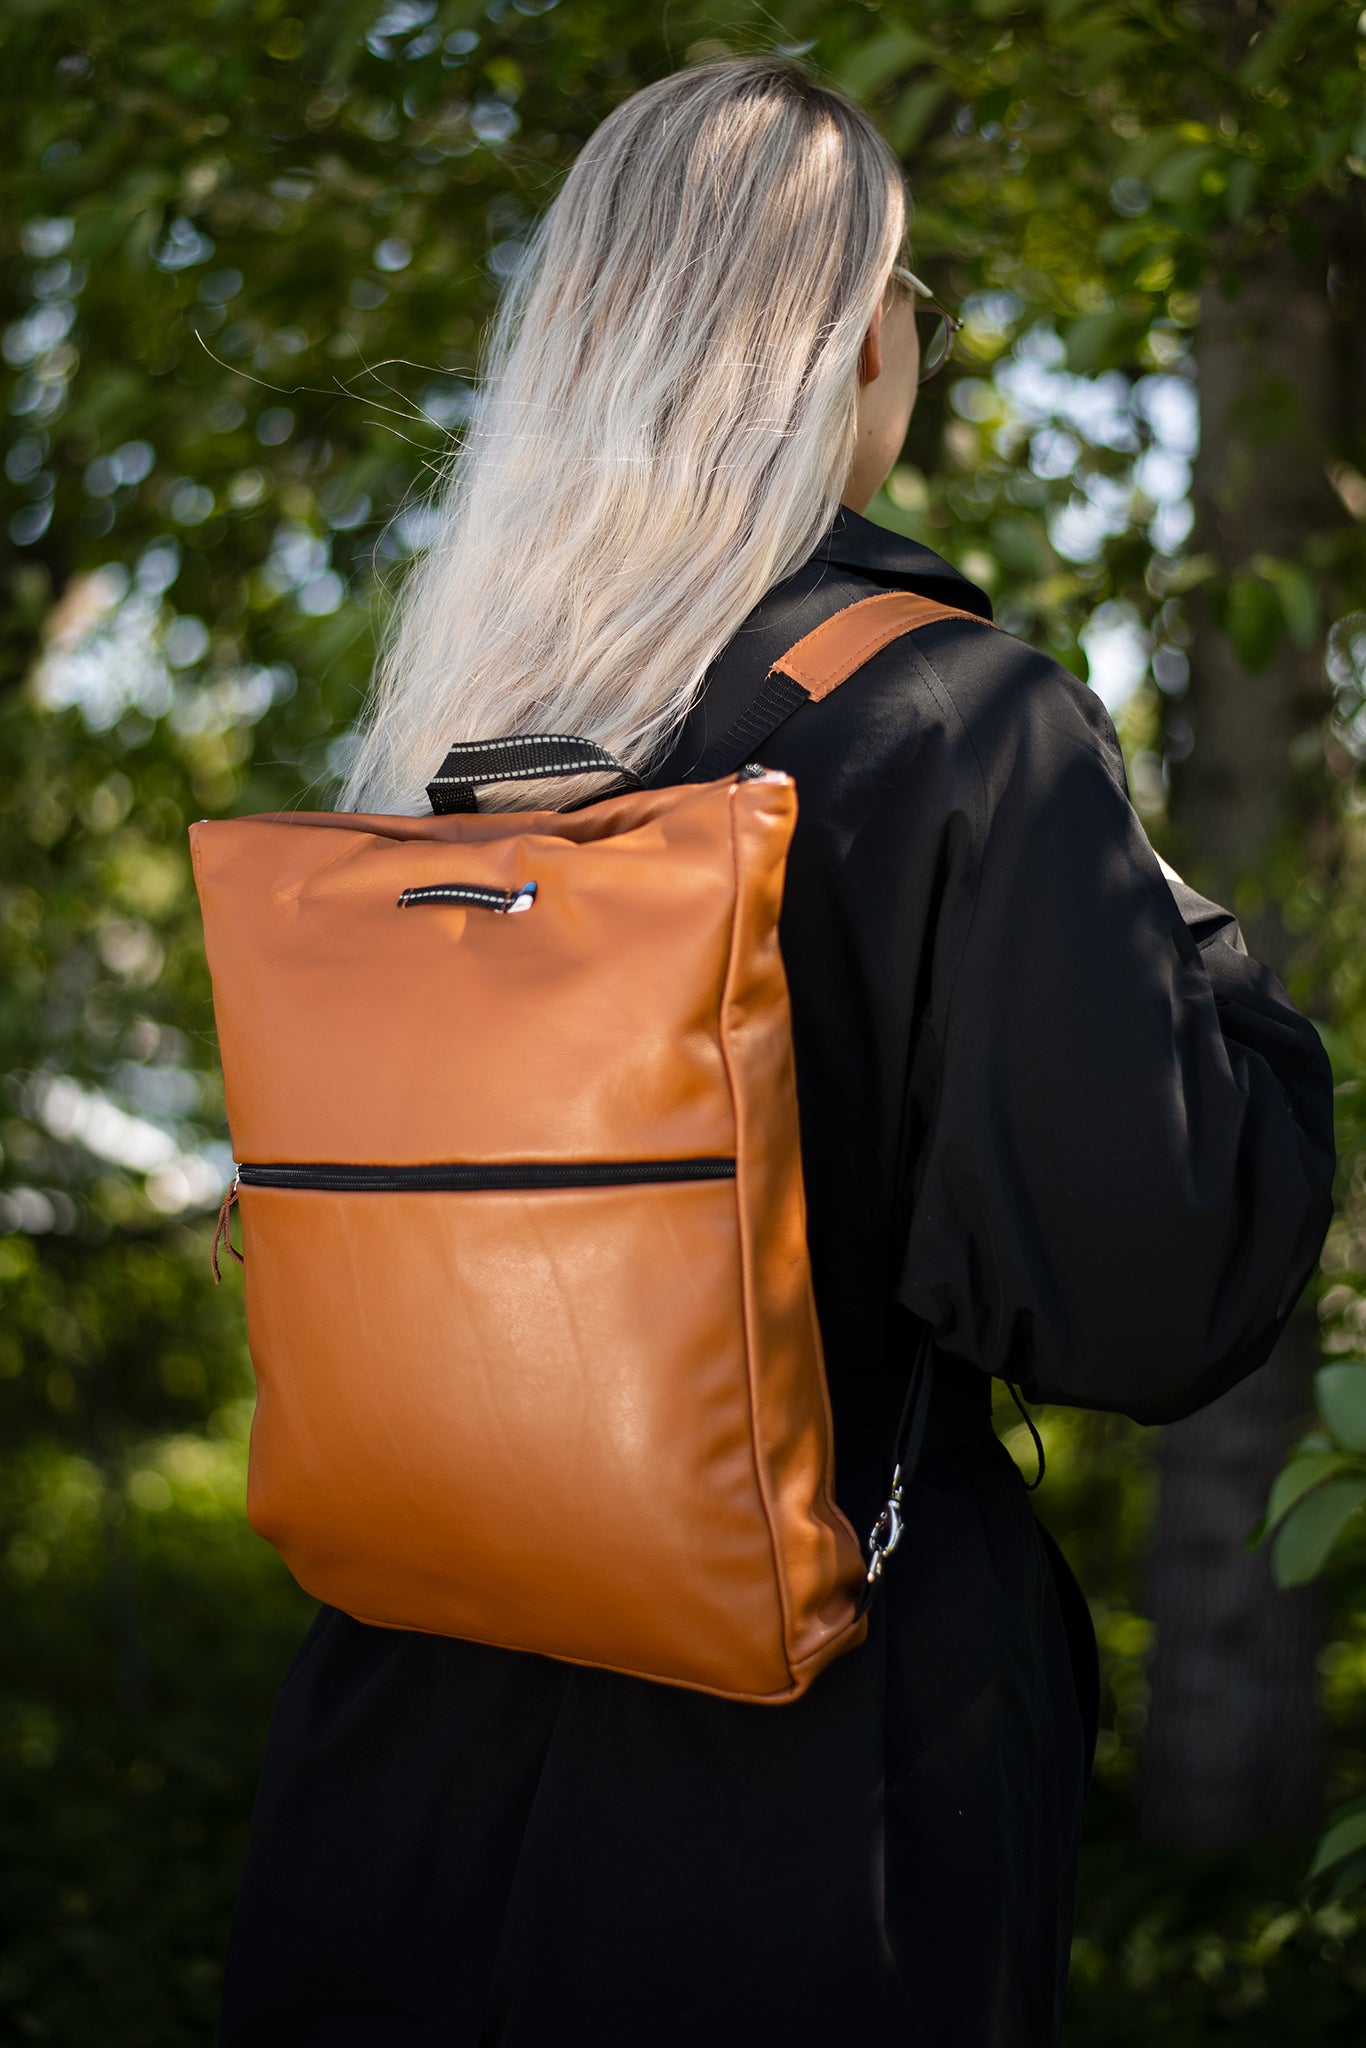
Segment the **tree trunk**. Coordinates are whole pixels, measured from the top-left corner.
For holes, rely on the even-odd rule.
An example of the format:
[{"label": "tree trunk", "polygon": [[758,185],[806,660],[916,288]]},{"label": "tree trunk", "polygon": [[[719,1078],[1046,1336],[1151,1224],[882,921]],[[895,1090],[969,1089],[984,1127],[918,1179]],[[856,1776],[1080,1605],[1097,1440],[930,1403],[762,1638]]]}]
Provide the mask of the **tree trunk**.
[{"label": "tree trunk", "polygon": [[[1141,1825],[1147,1838],[1187,1848],[1225,1848],[1313,1824],[1321,1804],[1325,1744],[1315,1685],[1320,1606],[1315,1587],[1287,1594],[1274,1588],[1267,1551],[1245,1552],[1246,1532],[1264,1512],[1269,1484],[1308,1415],[1317,1336],[1312,1311],[1300,1309],[1268,1364],[1204,1412],[1164,1430],[1158,1450],[1159,1510],[1148,1576],[1157,1643],[1141,1787]],[[1296,561],[1306,536],[1341,517],[1325,475],[1336,419],[1335,354],[1325,255],[1306,262],[1282,241],[1265,248],[1240,271],[1213,275],[1203,294],[1196,346],[1202,441],[1194,475],[1195,549],[1213,556],[1221,584],[1261,555]],[[1238,910],[1250,951],[1282,973],[1291,947],[1276,896],[1276,871],[1293,848],[1332,832],[1332,816],[1316,733],[1326,709],[1322,640],[1302,649],[1284,635],[1267,664],[1250,673],[1199,592],[1191,605],[1190,751],[1173,765],[1171,803],[1175,862],[1194,884]]]},{"label": "tree trunk", "polygon": [[1157,1531],[1149,1565],[1149,1600],[1157,1637],[1141,1783],[1141,1826],[1146,1839],[1188,1849],[1223,1849],[1312,1825],[1321,1810],[1326,1741],[1317,1699],[1315,1659],[1321,1630],[1317,1587],[1280,1592],[1271,1580],[1267,1552],[1245,1553],[1242,1538],[1264,1511],[1268,1489],[1303,1421],[1317,1346],[1313,1315],[1296,1315],[1269,1364],[1201,1413],[1164,1429],[1158,1451],[1160,1493]]}]

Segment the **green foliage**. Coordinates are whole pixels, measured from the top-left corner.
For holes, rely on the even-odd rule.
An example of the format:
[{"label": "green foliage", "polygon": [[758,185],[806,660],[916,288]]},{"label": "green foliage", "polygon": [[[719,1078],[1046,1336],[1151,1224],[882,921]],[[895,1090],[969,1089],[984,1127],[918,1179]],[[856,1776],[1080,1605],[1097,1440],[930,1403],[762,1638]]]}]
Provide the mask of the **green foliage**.
[{"label": "green foliage", "polygon": [[[967,318],[959,362],[927,387],[877,517],[927,540],[991,590],[999,618],[1084,676],[1087,627],[1100,613],[1130,621],[1151,666],[1121,718],[1136,799],[1158,833],[1193,590],[1212,581],[1154,497],[1155,404],[1189,390],[1200,291],[1284,235],[1311,244],[1323,204],[1366,178],[1366,47],[1352,10],[1311,0],[1262,9],[1255,35],[1232,12],[1120,0],[787,0],[778,8],[689,0],[662,11],[595,0],[190,1],[27,0],[8,9],[3,81],[4,519],[13,552],[0,570],[0,1312],[3,1849],[0,2032],[6,2039],[167,2047],[210,2037],[221,1946],[266,1712],[309,1608],[241,1517],[249,1381],[238,1288],[208,1280],[211,1217],[230,1165],[184,830],[195,816],[329,802],[392,587],[422,537],[421,502],[468,416],[482,325],[526,231],[587,134],[638,83],[723,49],[790,43],[867,99],[911,174],[914,263]],[[1140,1433],[1109,1416],[1046,1414],[1051,1476],[1037,1503],[1066,1544],[1096,1610],[1107,1692],[1082,1894],[1070,2037],[1080,2048],[1229,2031],[1248,2041],[1353,2039],[1366,1940],[1343,1902],[1311,1908],[1297,1895],[1298,1852],[1199,1868],[1135,1850],[1131,1800],[1151,1644],[1136,1585],[1152,1490]],[[1335,856],[1297,847],[1281,893],[1305,940],[1302,992],[1332,993],[1346,1202],[1326,1254],[1325,1339],[1345,1357],[1366,1333],[1366,877],[1359,829]],[[1255,556],[1215,598],[1249,673],[1284,634],[1303,647],[1327,632],[1338,707],[1331,741],[1345,782],[1366,739],[1361,513],[1300,535],[1295,556]],[[1365,1783],[1366,1588],[1352,1547],[1341,1550],[1325,1679],[1344,1795]],[[1283,1525],[1359,1473],[1355,1425],[1331,1393],[1326,1436],[1273,1504]],[[1359,433],[1331,451],[1345,504],[1366,467]],[[1295,431],[1272,387],[1258,432]]]},{"label": "green foliage", "polygon": [[311,1609],[270,1551],[249,1534],[242,1511],[248,1403],[237,1401],[188,1432],[131,1443],[119,1478],[78,1454],[40,1443],[7,1460],[0,1533],[6,1591],[0,1750],[6,1797],[0,1805],[0,1908],[6,1932],[0,1956],[0,2038],[80,2047],[96,2041],[146,2048],[195,2048],[214,2036],[224,1937],[241,1859],[266,1710]]},{"label": "green foliage", "polygon": [[1357,1363],[1342,1361],[1323,1367],[1316,1377],[1316,1390],[1319,1409],[1328,1432],[1346,1452],[1366,1455],[1366,1366]]},{"label": "green foliage", "polygon": [[1366,1803],[1356,1802],[1340,1813],[1325,1833],[1316,1851],[1308,1873],[1309,1881],[1326,1877],[1330,1882],[1332,1899],[1341,1898],[1366,1880]]},{"label": "green foliage", "polygon": [[[1341,1555],[1354,1540],[1360,1554],[1366,1521],[1360,1512],[1366,1504],[1366,1363],[1342,1360],[1321,1367],[1314,1378],[1321,1427],[1304,1438],[1272,1486],[1265,1523],[1257,1536],[1273,1538],[1272,1565],[1277,1584],[1287,1588],[1316,1578],[1335,1554]],[[1305,1882],[1328,1878],[1328,1898],[1341,1901],[1366,1886],[1366,1812],[1361,1801],[1351,1801],[1339,1809],[1315,1851]]]},{"label": "green foliage", "polygon": [[1281,638],[1283,629],[1281,610],[1274,589],[1255,575],[1233,577],[1225,595],[1222,620],[1244,667],[1252,674],[1268,666]]},{"label": "green foliage", "polygon": [[1306,1491],[1276,1531],[1273,1553],[1273,1570],[1277,1583],[1284,1587],[1302,1584],[1316,1576],[1366,1498],[1366,1477],[1341,1475]]},{"label": "green foliage", "polygon": [[1357,1512],[1366,1501],[1366,1363],[1339,1361],[1320,1368],[1314,1379],[1322,1427],[1307,1435],[1273,1484],[1266,1519],[1258,1537],[1273,1537],[1273,1569],[1278,1585],[1299,1585],[1318,1575],[1344,1536],[1360,1533]]}]

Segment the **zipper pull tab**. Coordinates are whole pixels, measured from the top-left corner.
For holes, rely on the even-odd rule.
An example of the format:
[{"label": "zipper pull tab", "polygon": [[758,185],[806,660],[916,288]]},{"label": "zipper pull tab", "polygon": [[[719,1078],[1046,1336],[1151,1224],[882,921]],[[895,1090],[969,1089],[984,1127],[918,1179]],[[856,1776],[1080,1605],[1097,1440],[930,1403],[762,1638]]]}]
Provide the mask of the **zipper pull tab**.
[{"label": "zipper pull tab", "polygon": [[218,1255],[220,1244],[225,1245],[227,1250],[240,1266],[245,1264],[244,1258],[231,1241],[230,1228],[232,1207],[237,1203],[240,1174],[235,1170],[231,1183],[223,1199],[218,1215],[211,1251],[211,1263],[215,1285],[221,1284],[222,1277]]}]

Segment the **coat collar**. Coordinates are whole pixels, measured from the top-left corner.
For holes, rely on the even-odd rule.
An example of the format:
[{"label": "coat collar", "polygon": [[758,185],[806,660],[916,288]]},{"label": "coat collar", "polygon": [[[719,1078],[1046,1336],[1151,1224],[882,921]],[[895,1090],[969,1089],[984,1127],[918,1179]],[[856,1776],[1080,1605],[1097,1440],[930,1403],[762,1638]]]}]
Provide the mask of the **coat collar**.
[{"label": "coat collar", "polygon": [[893,588],[910,589],[991,620],[994,614],[989,596],[932,549],[877,525],[847,507],[840,507],[830,528],[810,559],[827,562]]},{"label": "coat collar", "polygon": [[886,589],[908,589],[991,620],[990,597],[932,549],[880,527],[843,506],[808,559],[784,581],[768,591],[713,664],[671,747],[646,776],[646,786],[659,787],[689,776],[713,739],[728,731],[742,711],[752,703],[762,678],[785,652],[836,611],[868,597],[870,584]]}]

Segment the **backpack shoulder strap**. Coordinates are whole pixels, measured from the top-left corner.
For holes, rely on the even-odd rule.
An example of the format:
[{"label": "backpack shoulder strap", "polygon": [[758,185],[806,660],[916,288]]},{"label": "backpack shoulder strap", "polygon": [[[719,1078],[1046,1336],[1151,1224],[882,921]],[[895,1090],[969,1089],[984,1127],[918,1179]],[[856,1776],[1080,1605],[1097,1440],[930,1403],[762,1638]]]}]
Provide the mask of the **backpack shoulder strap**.
[{"label": "backpack shoulder strap", "polygon": [[638,786],[640,778],[622,762],[594,742],[573,735],[547,734],[458,743],[451,747],[426,791],[434,815],[477,812],[477,791],[481,784],[504,780],[534,780],[538,778],[616,771],[622,788]]},{"label": "backpack shoulder strap", "polygon": [[[849,604],[815,627],[774,662],[755,697],[727,730],[707,748],[685,781],[705,783],[737,770],[802,705],[823,700],[874,655],[895,640],[943,617],[960,617],[995,626],[982,615],[908,591],[888,591]],[[585,805],[639,784],[640,778],[596,744],[574,735],[510,736],[452,746],[427,791],[434,814],[476,811],[478,786],[487,782],[618,771],[619,782],[584,799]]]},{"label": "backpack shoulder strap", "polygon": [[690,782],[712,781],[736,769],[804,704],[822,701],[884,647],[940,618],[962,617],[994,628],[996,623],[975,612],[908,591],[888,591],[855,602],[830,616],[775,660],[756,696],[729,728],[707,747],[686,779]]},{"label": "backpack shoulder strap", "polygon": [[888,591],[859,601],[836,613],[806,635],[774,663],[772,673],[782,673],[803,687],[811,701],[819,702],[876,654],[895,640],[944,617],[962,617],[993,626],[995,622],[962,607],[954,607],[911,591]]}]

